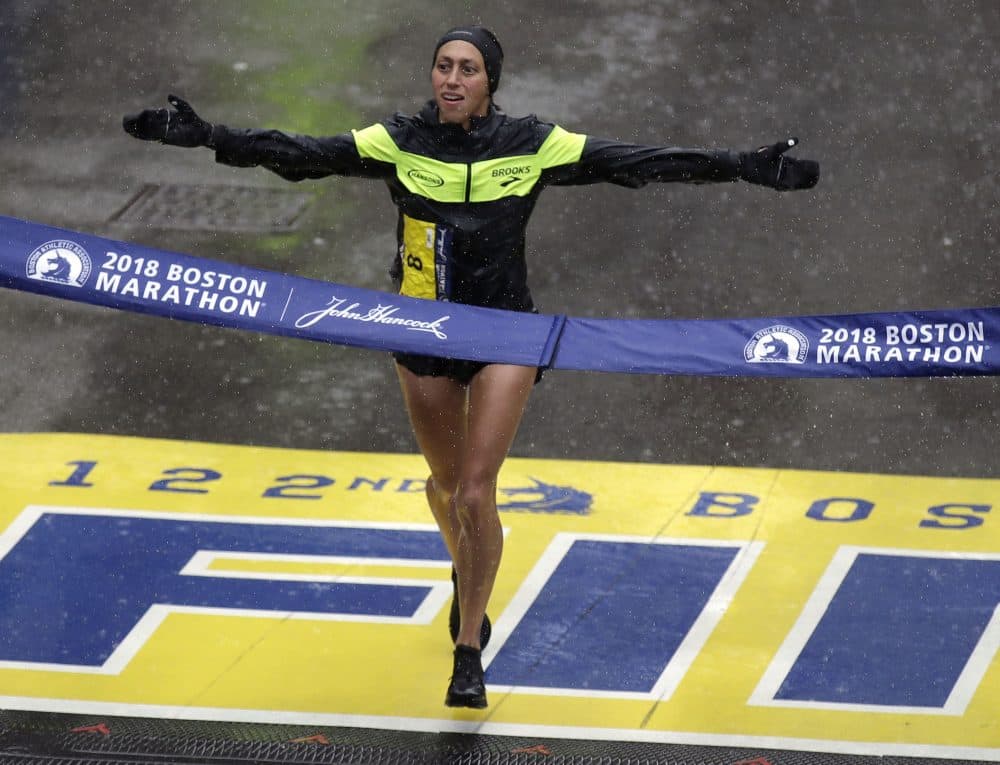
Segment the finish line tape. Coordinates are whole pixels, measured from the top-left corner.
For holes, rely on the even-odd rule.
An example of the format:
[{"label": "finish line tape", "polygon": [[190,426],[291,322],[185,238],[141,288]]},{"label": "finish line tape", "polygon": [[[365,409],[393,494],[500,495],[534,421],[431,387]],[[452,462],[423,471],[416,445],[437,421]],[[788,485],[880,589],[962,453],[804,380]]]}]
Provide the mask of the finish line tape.
[{"label": "finish line tape", "polygon": [[411,298],[159,250],[26,221],[0,216],[0,286],[74,301],[200,323],[371,349],[563,369],[655,374],[788,377],[869,377],[997,375],[1000,371],[1000,307],[726,320],[634,320],[581,318],[521,313]]}]

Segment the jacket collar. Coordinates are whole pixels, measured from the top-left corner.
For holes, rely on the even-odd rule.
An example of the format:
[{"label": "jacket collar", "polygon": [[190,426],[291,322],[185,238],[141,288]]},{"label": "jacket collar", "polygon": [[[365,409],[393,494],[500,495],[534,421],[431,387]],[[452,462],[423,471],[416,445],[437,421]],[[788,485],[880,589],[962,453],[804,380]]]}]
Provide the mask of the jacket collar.
[{"label": "jacket collar", "polygon": [[492,131],[501,118],[501,113],[491,101],[486,115],[481,117],[477,116],[472,116],[470,131],[465,131],[460,125],[440,122],[438,108],[436,103],[432,98],[424,106],[418,114],[419,118],[429,127],[438,129],[447,135],[487,133]]}]

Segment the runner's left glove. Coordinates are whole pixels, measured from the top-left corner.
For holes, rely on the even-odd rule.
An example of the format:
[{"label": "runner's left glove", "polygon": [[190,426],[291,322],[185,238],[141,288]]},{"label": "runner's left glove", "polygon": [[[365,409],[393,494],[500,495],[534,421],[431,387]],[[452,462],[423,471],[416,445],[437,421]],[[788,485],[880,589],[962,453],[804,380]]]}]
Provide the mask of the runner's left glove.
[{"label": "runner's left glove", "polygon": [[785,152],[799,143],[798,138],[790,138],[785,141],[761,147],[754,152],[740,152],[740,166],[739,177],[743,180],[755,184],[768,186],[780,191],[807,189],[814,187],[818,181],[820,173],[819,164],[814,161],[785,156]]},{"label": "runner's left glove", "polygon": [[141,140],[158,141],[169,145],[187,147],[210,146],[214,126],[199,117],[188,103],[177,96],[169,95],[168,101],[174,110],[162,109],[144,110],[136,114],[126,115],[123,119],[123,127],[126,132]]}]

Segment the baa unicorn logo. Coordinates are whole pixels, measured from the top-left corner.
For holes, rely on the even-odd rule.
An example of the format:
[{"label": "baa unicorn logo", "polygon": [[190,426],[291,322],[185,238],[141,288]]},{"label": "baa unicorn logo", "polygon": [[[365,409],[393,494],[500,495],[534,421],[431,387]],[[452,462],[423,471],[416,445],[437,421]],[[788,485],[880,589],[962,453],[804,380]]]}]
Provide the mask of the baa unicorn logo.
[{"label": "baa unicorn logo", "polygon": [[777,325],[758,331],[746,345],[744,351],[744,359],[750,363],[782,363],[799,364],[804,363],[809,349],[809,341],[803,333],[794,328],[782,325]]},{"label": "baa unicorn logo", "polygon": [[90,257],[84,249],[74,242],[66,240],[53,240],[39,246],[29,255],[26,267],[27,278],[77,287],[83,287],[89,277],[92,267]]}]

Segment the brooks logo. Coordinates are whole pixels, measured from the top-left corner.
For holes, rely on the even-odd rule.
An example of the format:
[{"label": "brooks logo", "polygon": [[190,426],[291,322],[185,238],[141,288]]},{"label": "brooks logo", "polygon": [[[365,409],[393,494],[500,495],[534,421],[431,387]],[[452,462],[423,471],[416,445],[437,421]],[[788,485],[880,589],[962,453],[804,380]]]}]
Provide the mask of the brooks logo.
[{"label": "brooks logo", "polygon": [[531,173],[532,168],[529,164],[522,166],[501,167],[493,169],[491,175],[495,178],[507,176],[514,176]]}]

